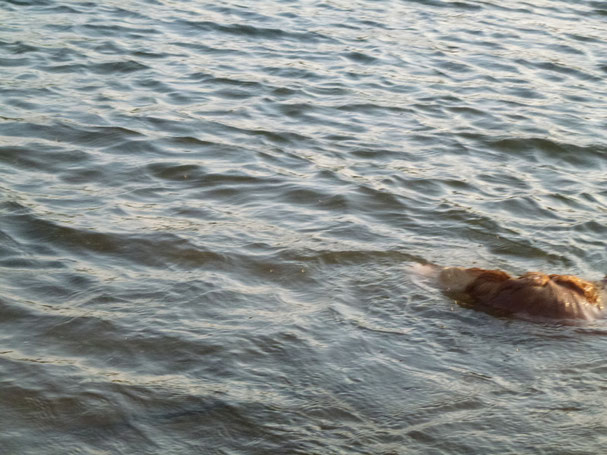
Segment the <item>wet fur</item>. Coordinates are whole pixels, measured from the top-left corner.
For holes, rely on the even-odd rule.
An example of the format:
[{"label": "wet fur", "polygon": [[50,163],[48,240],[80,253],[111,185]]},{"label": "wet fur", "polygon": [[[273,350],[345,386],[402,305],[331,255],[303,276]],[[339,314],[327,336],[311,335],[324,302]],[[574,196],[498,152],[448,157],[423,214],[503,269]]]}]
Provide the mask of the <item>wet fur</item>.
[{"label": "wet fur", "polygon": [[604,282],[591,282],[572,275],[545,274],[538,272],[530,272],[515,278],[500,270],[489,270],[474,268],[423,266],[432,268],[439,285],[447,293],[464,295],[471,305],[478,309],[493,310],[508,314],[524,314],[534,317],[564,319],[580,319],[591,320],[596,318],[603,312],[605,300]]}]

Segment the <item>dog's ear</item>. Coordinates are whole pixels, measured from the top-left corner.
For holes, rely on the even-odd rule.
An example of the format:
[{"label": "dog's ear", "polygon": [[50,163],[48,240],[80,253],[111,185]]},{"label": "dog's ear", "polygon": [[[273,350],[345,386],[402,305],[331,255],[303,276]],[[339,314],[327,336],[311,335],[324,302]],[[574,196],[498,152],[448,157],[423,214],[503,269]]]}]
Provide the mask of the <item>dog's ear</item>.
[{"label": "dog's ear", "polygon": [[510,275],[505,272],[498,270],[490,270],[478,269],[468,269],[470,273],[474,273],[477,277],[466,287],[465,291],[476,303],[489,304],[503,289],[514,281]]},{"label": "dog's ear", "polygon": [[509,274],[503,271],[499,270],[488,270],[476,268],[472,268],[467,270],[471,271],[469,272],[477,273],[477,279],[487,282],[502,282],[507,280],[511,278]]}]

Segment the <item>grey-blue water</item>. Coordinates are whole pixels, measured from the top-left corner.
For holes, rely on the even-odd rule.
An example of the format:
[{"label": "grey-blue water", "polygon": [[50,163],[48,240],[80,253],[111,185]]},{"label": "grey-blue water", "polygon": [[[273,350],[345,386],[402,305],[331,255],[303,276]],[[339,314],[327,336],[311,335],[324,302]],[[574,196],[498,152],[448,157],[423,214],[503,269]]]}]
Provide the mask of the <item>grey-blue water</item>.
[{"label": "grey-blue water", "polygon": [[593,280],[607,274],[607,5],[604,1],[290,0],[232,0],[216,2],[189,0],[3,0],[0,13],[0,453],[13,454],[590,454],[605,453],[607,440],[607,322],[602,320],[572,326],[497,317],[465,308],[407,272],[417,262],[576,274]]}]

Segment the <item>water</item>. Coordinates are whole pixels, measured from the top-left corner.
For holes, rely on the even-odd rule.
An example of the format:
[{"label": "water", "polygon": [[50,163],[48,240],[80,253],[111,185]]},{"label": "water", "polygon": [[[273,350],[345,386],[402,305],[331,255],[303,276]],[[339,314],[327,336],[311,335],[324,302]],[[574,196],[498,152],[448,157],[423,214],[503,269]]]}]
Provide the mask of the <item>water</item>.
[{"label": "water", "polygon": [[607,272],[607,95],[607,6],[602,1],[339,1],[313,1],[15,0],[0,3],[0,319],[2,323],[0,354],[0,451],[4,454],[502,454],[507,453],[598,454],[606,445],[606,321],[570,326],[499,318],[464,308],[406,272],[416,262],[576,274],[595,280]]}]

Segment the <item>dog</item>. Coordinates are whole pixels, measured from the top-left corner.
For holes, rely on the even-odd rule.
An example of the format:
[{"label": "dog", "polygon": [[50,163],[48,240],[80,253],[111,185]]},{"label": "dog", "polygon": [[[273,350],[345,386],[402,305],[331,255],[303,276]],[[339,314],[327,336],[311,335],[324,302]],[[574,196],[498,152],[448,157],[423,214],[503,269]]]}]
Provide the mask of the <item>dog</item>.
[{"label": "dog", "polygon": [[572,275],[545,274],[540,272],[528,272],[516,278],[501,270],[489,270],[477,268],[441,267],[433,265],[425,265],[420,268],[423,275],[434,278],[440,288],[448,294],[456,295],[475,308],[504,315],[509,314],[530,316],[531,318],[594,320],[602,315],[607,299],[607,277],[599,282],[588,281]]}]

